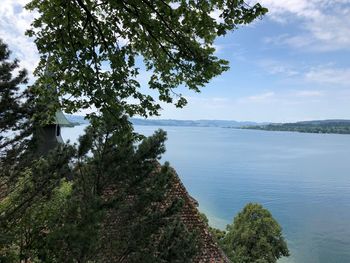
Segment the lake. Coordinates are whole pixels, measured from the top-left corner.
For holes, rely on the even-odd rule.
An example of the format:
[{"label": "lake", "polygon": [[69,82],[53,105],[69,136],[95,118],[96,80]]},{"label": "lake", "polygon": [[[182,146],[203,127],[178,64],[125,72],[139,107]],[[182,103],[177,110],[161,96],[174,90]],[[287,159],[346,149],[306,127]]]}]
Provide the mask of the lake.
[{"label": "lake", "polygon": [[[161,161],[169,161],[176,170],[190,193],[200,204],[200,210],[206,213],[212,225],[223,229],[244,206],[247,202],[258,202],[268,209],[281,225],[292,256],[278,262],[319,263],[346,263],[350,261],[350,135],[322,134],[312,134],[219,128],[187,127],[161,127],[168,132],[167,151]],[[74,128],[62,128],[62,138],[75,141],[85,126],[78,126]],[[147,126],[135,126],[136,131],[146,135],[152,134],[159,127]]]}]

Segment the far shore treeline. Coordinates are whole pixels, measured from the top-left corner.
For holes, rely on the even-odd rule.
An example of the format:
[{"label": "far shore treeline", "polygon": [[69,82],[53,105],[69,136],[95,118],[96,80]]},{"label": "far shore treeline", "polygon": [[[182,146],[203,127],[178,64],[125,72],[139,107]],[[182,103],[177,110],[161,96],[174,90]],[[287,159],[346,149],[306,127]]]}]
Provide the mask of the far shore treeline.
[{"label": "far shore treeline", "polygon": [[[339,120],[335,119],[329,120],[322,120],[304,121],[292,123],[259,123],[247,121],[221,120],[186,120],[164,119],[151,119],[131,118],[130,120],[134,125],[149,126],[169,126],[192,127],[209,127],[232,128],[248,129],[272,131],[285,131],[309,133],[345,134],[350,134],[350,120]],[[83,116],[73,115],[67,115],[67,117],[74,125],[89,124],[89,122]]]},{"label": "far shore treeline", "polygon": [[350,134],[350,120],[320,120],[316,121],[307,121],[292,123],[281,123],[261,125],[249,126],[240,127],[243,129],[253,129],[257,130],[276,131],[290,131],[294,132],[313,133],[341,134]]}]

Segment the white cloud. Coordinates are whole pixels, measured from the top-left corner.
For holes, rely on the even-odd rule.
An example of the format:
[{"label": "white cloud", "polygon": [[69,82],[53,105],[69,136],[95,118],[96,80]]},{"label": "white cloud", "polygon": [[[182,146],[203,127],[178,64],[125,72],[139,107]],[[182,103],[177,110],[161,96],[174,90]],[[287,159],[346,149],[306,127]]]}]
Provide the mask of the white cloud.
[{"label": "white cloud", "polygon": [[275,95],[275,93],[273,92],[266,92],[261,94],[260,94],[247,97],[247,98],[244,99],[248,101],[261,102],[266,102],[271,100]]},{"label": "white cloud", "polygon": [[288,77],[299,75],[299,73],[294,67],[287,63],[283,63],[279,61],[267,59],[265,59],[258,62],[259,67],[260,66],[266,71],[270,74],[274,75],[277,74],[282,74]]},{"label": "white cloud", "polygon": [[[350,67],[340,67],[333,63],[329,63],[322,65],[318,65],[314,66],[310,65],[295,65],[295,63],[291,64],[287,62],[283,63],[282,61],[272,60],[262,60],[256,63],[268,73],[272,75],[280,75],[283,80],[294,78],[295,83],[299,83],[302,85],[306,85],[309,83],[320,85],[323,87],[327,87],[332,89],[341,87],[350,89]],[[313,91],[312,93],[305,92],[297,94],[300,96],[315,95],[322,95]]]},{"label": "white cloud", "polygon": [[29,12],[23,8],[30,0],[1,0],[0,9],[0,37],[3,41],[9,45],[10,50],[12,50],[13,57],[17,57],[21,62],[21,66],[26,68],[29,72],[32,78],[31,72],[32,73],[39,59],[38,53],[35,45],[33,42],[33,40],[24,35],[25,31],[28,29],[36,14]]},{"label": "white cloud", "polygon": [[308,72],[305,75],[306,80],[322,84],[330,84],[339,85],[343,86],[350,87],[350,68],[344,68],[324,67],[317,67],[312,69]]},{"label": "white cloud", "polygon": [[190,104],[183,109],[177,109],[171,105],[164,105],[164,110],[161,118],[186,119],[220,119],[244,121],[250,120],[252,121],[291,122],[303,120],[322,119],[330,119],[339,118],[346,119],[350,118],[350,108],[347,106],[350,99],[350,91],[345,89],[337,89],[331,92],[330,91],[315,89],[305,89],[302,90],[267,91],[262,93],[253,94],[249,96],[217,98],[204,97],[201,95],[187,98]]},{"label": "white cloud", "polygon": [[171,104],[161,103],[162,109],[161,118],[166,119],[168,118],[173,119],[183,119],[187,120],[202,119],[231,119],[235,118],[232,116],[230,111],[233,105],[233,101],[231,99],[223,97],[204,97],[200,95],[202,94],[197,94],[197,96],[192,96],[186,97],[188,104],[187,106],[181,109],[177,108]]},{"label": "white cloud", "polygon": [[240,104],[261,105],[271,105],[282,104],[286,106],[289,105],[295,105],[300,104],[314,100],[319,100],[326,95],[325,91],[319,90],[288,90],[284,91],[277,92],[273,91],[270,91],[249,96],[240,98],[236,101]]},{"label": "white cloud", "polygon": [[309,82],[320,84],[323,86],[337,85],[335,87],[341,86],[343,87],[350,88],[350,67],[340,67],[334,63],[328,63],[321,65],[306,65],[302,63],[291,63],[275,60],[267,59],[256,62],[262,68],[268,73],[272,75],[281,75],[282,79],[291,78],[299,83],[306,84]]},{"label": "white cloud", "polygon": [[282,1],[278,0],[260,0],[259,2],[264,6],[268,7],[271,17],[279,20],[288,13],[296,15],[300,17],[306,17],[315,18],[320,17],[321,13],[318,9],[316,4],[317,0],[286,0]]},{"label": "white cloud", "polygon": [[296,97],[307,98],[320,97],[325,95],[326,94],[322,91],[316,90],[300,90],[302,91],[297,91],[295,94]]},{"label": "white cloud", "polygon": [[284,34],[271,38],[266,39],[268,43],[282,44],[286,44],[296,48],[302,48],[308,50],[317,51],[350,50],[350,0],[287,0],[283,1],[279,0],[260,0],[261,4],[269,8],[269,12],[267,16],[276,21],[282,23],[295,23],[297,18],[302,24],[299,28],[300,32],[295,34]]}]

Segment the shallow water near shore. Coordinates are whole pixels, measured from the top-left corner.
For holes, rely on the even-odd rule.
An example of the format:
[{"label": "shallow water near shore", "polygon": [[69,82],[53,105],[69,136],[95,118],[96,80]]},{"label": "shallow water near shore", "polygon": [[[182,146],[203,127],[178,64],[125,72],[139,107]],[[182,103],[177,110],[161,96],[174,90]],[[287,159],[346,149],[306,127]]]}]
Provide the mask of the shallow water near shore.
[{"label": "shallow water near shore", "polygon": [[[350,135],[322,134],[310,134],[286,132],[275,132],[218,128],[192,127],[160,127],[168,132],[167,151],[161,161],[168,161],[175,168],[191,195],[200,202],[200,210],[207,214],[212,225],[221,228],[232,222],[233,217],[249,202],[258,202],[268,208],[281,225],[292,256],[278,262],[319,263],[350,263]],[[73,128],[62,128],[62,138],[75,142],[86,126],[81,125]],[[158,127],[148,126],[135,126],[136,131],[150,136]]]}]

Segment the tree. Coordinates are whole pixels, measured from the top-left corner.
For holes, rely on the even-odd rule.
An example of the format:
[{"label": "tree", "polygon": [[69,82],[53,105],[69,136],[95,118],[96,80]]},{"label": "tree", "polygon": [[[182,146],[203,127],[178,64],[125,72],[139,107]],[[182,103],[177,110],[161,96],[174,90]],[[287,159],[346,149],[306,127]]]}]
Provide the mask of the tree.
[{"label": "tree", "polygon": [[[18,70],[16,76],[15,73],[19,66],[19,61],[16,59],[10,61],[10,55],[11,53],[6,44],[0,39],[0,156],[2,164],[13,164],[13,160],[17,158],[25,147],[23,144],[23,139],[27,137],[31,126],[28,123],[28,117],[31,110],[27,102],[30,100],[30,94],[20,89],[21,84],[24,86],[28,81],[27,76],[27,71],[23,69]],[[16,149],[16,154],[14,151]]]},{"label": "tree", "polygon": [[[13,76],[14,71],[19,67],[19,61],[16,59],[10,62],[9,58],[11,53],[9,50],[7,45],[0,39],[0,118],[0,132],[4,132],[10,129],[18,126],[21,122],[21,118],[23,118],[23,112],[24,110],[21,101],[25,94],[19,91],[19,85],[23,85],[27,83],[27,71],[23,69],[19,70],[17,76]],[[0,137],[1,143],[6,138]]]},{"label": "tree", "polygon": [[[178,107],[183,107],[186,103],[185,98],[176,92],[176,88],[183,85],[196,92],[210,80],[228,69],[228,62],[215,56],[214,40],[241,25],[249,23],[268,11],[259,4],[250,7],[242,0],[217,0],[189,1],[159,0],[155,1],[145,0],[123,0],[119,1],[107,0],[32,0],[26,7],[39,13],[27,34],[34,38],[41,57],[40,62],[35,72],[37,77],[36,90],[45,99],[48,85],[57,87],[58,95],[62,97],[61,104],[63,111],[70,112],[93,107],[103,112],[120,113],[132,116],[136,114],[146,116],[159,114],[160,102],[173,103]],[[149,91],[142,89],[137,78],[142,68],[152,73],[148,83]],[[214,12],[218,13],[221,19],[217,20],[210,15]],[[51,74],[45,74],[47,67]]]},{"label": "tree", "polygon": [[[2,261],[17,260],[43,262],[98,262],[97,251],[112,251],[113,262],[190,262],[196,250],[195,235],[189,232],[175,215],[181,208],[181,200],[174,200],[164,212],[157,207],[171,185],[169,166],[159,166],[157,161],[164,150],[165,133],[160,131],[148,138],[142,138],[134,132],[127,118],[137,114],[145,117],[159,114],[160,106],[159,101],[173,103],[180,108],[186,104],[186,99],[175,91],[181,84],[197,92],[211,79],[228,69],[228,62],[214,56],[213,41],[239,25],[251,22],[268,11],[260,5],[249,6],[242,0],[172,1],[168,0],[123,0],[119,1],[109,0],[32,0],[26,7],[39,13],[27,35],[34,37],[40,56],[40,61],[35,73],[37,80],[28,93],[36,100],[25,100],[31,110],[24,119],[32,128],[50,119],[58,107],[71,113],[94,106],[100,114],[90,113],[91,126],[80,140],[79,146],[60,145],[46,156],[38,158],[31,147],[22,147],[25,158],[12,158],[10,173],[1,172],[1,179],[11,177],[16,179],[7,182],[6,198],[0,201],[0,232],[6,234],[6,239],[0,240]],[[108,223],[111,213],[127,222],[126,227],[119,229],[120,238],[109,243],[103,242],[106,235],[104,226]],[[152,73],[147,86],[158,95],[143,90],[137,79],[142,68]],[[58,194],[68,177],[72,186],[62,195]],[[110,186],[116,187],[113,198],[104,198]],[[48,214],[42,214],[48,207],[58,207],[59,213],[52,211]],[[59,100],[53,100],[52,90],[48,86],[56,88]],[[209,15],[213,12],[220,13],[220,20],[216,20]],[[25,135],[30,139],[34,129],[29,129]],[[11,152],[18,153],[18,149],[11,146]],[[60,201],[58,206],[46,205]],[[18,231],[18,226],[27,231]],[[106,243],[112,247],[103,248]],[[2,155],[8,157],[9,151]]]},{"label": "tree", "polygon": [[201,213],[200,214],[200,215],[203,221],[206,225],[211,234],[216,241],[221,247],[222,245],[223,239],[224,239],[226,235],[226,231],[221,230],[217,228],[213,227],[209,225],[209,220],[206,215],[207,214]]},{"label": "tree", "polygon": [[[196,235],[189,232],[176,215],[182,208],[182,200],[173,200],[165,210],[159,210],[159,206],[171,184],[172,173],[167,165],[160,166],[157,161],[165,150],[164,143],[166,136],[165,132],[159,131],[147,138],[134,134],[131,125],[124,116],[118,121],[112,116],[105,114],[98,119],[99,123],[89,127],[84,135],[80,138],[79,145],[61,145],[51,151],[45,156],[38,157],[35,153],[35,148],[27,148],[23,155],[27,158],[17,158],[9,167],[1,163],[1,168],[6,167],[10,170],[0,169],[0,183],[6,181],[6,187],[0,198],[0,262],[111,262],[160,262],[190,262],[196,251]],[[13,180],[7,180],[9,174]],[[107,226],[112,225],[112,229]]]},{"label": "tree", "polygon": [[[196,236],[188,231],[176,215],[182,208],[181,200],[174,200],[166,210],[159,209],[171,184],[172,174],[167,164],[161,167],[157,161],[165,150],[166,132],[159,130],[152,136],[138,140],[130,133],[126,133],[124,129],[132,129],[131,125],[127,126],[119,125],[124,122],[116,123],[113,116],[104,115],[101,125],[96,128],[92,125],[80,140],[80,146],[78,150],[78,172],[75,179],[76,189],[74,202],[75,206],[91,207],[87,209],[78,209],[78,211],[86,211],[90,214],[78,216],[74,224],[79,226],[84,222],[83,218],[89,218],[97,213],[103,214],[101,218],[97,218],[94,224],[88,224],[91,230],[98,228],[98,232],[89,231],[84,223],[81,227],[73,227],[68,229],[79,229],[77,234],[86,233],[91,239],[89,249],[81,251],[79,242],[75,244],[84,258],[74,258],[79,262],[79,260],[97,262],[116,262],[190,262],[196,251]],[[72,247],[69,243],[71,239],[67,237],[67,248]],[[91,149],[93,157],[86,155]],[[68,212],[66,216],[71,217],[72,212]],[[90,232],[95,233],[92,237]]]},{"label": "tree", "polygon": [[234,219],[233,224],[227,226],[227,233],[223,240],[222,244],[223,248],[227,255],[233,262],[242,263],[273,263],[283,256],[289,256],[289,251],[286,243],[282,235],[282,230],[277,221],[272,216],[270,212],[259,204],[248,203],[244,208]]}]

